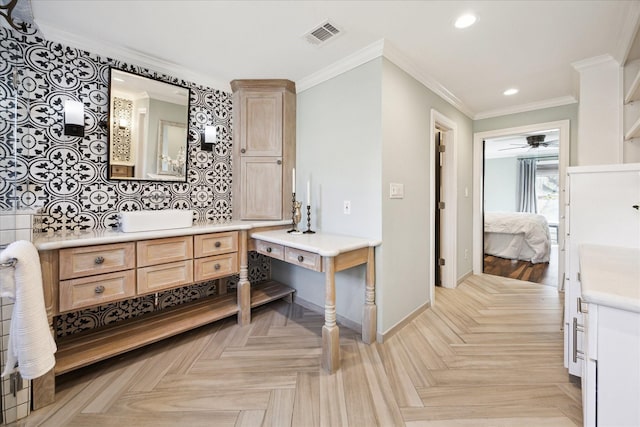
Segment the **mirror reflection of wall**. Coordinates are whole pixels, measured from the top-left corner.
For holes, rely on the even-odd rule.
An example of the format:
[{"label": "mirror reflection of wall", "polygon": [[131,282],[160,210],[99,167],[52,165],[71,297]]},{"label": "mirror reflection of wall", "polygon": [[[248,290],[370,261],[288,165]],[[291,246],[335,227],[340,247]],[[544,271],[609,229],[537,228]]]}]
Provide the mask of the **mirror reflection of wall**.
[{"label": "mirror reflection of wall", "polygon": [[109,179],[126,179],[170,181],[186,182],[187,156],[187,139],[189,96],[189,89],[111,68],[110,94]]}]

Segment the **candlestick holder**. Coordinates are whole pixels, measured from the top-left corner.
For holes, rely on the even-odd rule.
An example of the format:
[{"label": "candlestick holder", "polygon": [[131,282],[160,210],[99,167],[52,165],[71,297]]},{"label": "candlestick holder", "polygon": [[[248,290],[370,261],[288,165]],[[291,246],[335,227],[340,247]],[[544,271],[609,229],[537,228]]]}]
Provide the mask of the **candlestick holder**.
[{"label": "candlestick holder", "polygon": [[307,230],[302,233],[307,234],[315,234],[315,231],[311,230],[311,206],[309,205],[307,205]]},{"label": "candlestick holder", "polygon": [[298,228],[298,224],[301,219],[301,213],[300,209],[302,204],[296,200],[296,194],[295,191],[292,195],[292,229],[287,231],[287,233],[296,234],[303,234]]}]

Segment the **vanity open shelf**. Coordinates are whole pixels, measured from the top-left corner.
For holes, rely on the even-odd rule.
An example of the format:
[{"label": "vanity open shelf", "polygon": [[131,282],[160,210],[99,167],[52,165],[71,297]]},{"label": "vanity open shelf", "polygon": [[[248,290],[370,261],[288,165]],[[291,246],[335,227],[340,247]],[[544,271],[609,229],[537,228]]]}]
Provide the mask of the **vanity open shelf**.
[{"label": "vanity open shelf", "polygon": [[[118,322],[117,324],[83,332],[59,339],[57,345],[55,375],[60,375],[108,358],[124,353],[181,333],[237,314],[239,310],[235,293],[219,296],[206,297],[193,302],[147,314],[136,318]],[[292,296],[293,289],[274,281],[266,281],[252,286],[251,299],[251,308],[279,299]]]}]

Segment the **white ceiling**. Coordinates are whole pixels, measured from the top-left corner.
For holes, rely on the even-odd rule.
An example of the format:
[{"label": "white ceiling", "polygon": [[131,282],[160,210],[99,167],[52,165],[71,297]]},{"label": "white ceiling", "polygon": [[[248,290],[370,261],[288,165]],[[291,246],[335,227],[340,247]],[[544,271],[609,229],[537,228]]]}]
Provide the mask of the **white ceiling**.
[{"label": "white ceiling", "polygon": [[[572,62],[609,54],[619,61],[624,59],[637,26],[640,9],[640,1],[262,1],[197,1],[31,0],[35,21],[47,38],[116,58],[130,60],[200,83],[227,90],[229,81],[241,78],[285,78],[295,81],[300,89],[309,86],[324,71],[342,69],[356,57],[384,39],[384,54],[423,82],[449,95],[448,100],[472,117],[477,118],[575,101],[577,84]],[[344,31],[342,35],[320,47],[309,44],[301,36],[327,19]],[[478,17],[477,23],[468,29],[456,30],[452,23],[459,14],[473,11]],[[506,98],[501,92],[510,87],[519,87],[519,94]]]}]

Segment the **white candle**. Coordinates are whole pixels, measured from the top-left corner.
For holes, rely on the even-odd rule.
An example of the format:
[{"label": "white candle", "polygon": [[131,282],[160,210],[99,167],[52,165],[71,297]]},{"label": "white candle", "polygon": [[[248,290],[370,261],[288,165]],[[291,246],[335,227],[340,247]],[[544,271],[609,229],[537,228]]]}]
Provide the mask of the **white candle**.
[{"label": "white candle", "polygon": [[292,193],[295,193],[296,191],[296,181],[295,172],[295,168],[293,168],[292,171]]},{"label": "white candle", "polygon": [[307,184],[307,206],[310,206],[311,194],[310,186],[310,182],[308,179]]}]

